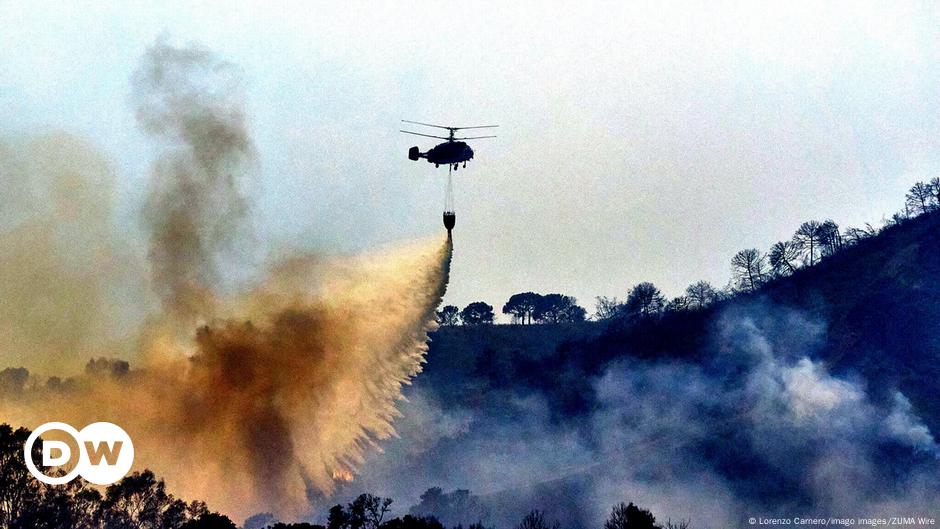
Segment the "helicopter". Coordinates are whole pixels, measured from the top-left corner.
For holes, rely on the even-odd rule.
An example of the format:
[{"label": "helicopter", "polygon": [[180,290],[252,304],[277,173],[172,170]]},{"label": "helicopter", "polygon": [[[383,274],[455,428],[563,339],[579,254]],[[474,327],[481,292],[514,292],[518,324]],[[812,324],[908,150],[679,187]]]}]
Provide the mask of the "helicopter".
[{"label": "helicopter", "polygon": [[417,146],[410,148],[408,154],[409,160],[416,161],[424,157],[430,163],[434,163],[436,168],[442,165],[449,165],[455,172],[461,164],[466,168],[466,162],[474,157],[473,149],[463,140],[491,138],[497,137],[493,135],[470,137],[454,137],[457,130],[492,128],[499,127],[497,125],[458,127],[443,126],[407,120],[401,122],[448,130],[449,136],[441,136],[403,130],[399,132],[420,136],[448,140],[422,153]]}]

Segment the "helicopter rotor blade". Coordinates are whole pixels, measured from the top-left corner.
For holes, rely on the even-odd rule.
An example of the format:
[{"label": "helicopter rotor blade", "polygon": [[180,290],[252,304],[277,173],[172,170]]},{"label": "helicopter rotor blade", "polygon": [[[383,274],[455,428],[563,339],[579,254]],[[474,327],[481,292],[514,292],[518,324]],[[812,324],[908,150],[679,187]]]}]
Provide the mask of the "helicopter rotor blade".
[{"label": "helicopter rotor blade", "polygon": [[467,140],[478,139],[491,138],[495,138],[498,136],[492,135],[486,135],[488,136],[467,137],[458,138],[454,138],[454,140]]},{"label": "helicopter rotor blade", "polygon": [[452,131],[468,129],[493,128],[499,127],[499,125],[474,126],[460,127],[443,126],[421,122],[406,120],[400,120],[405,123],[415,124],[432,127],[439,128]]},{"label": "helicopter rotor blade", "polygon": [[456,128],[450,127],[437,125],[426,123],[414,121],[404,120],[400,120],[405,123],[416,124],[426,126],[439,128],[447,130],[451,130]]},{"label": "helicopter rotor blade", "polygon": [[414,135],[432,138],[440,139],[444,140],[448,140],[451,138],[439,136],[419,133],[410,131],[402,130],[400,130],[400,132]]}]

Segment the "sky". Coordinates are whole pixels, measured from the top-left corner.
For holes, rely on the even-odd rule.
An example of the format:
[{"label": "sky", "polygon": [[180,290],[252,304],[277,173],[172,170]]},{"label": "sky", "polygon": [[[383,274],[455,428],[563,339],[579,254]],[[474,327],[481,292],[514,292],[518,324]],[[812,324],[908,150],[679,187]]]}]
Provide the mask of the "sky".
[{"label": "sky", "polygon": [[146,48],[161,38],[178,45],[200,43],[241,68],[244,79],[247,113],[259,160],[253,182],[255,243],[261,253],[300,248],[329,253],[361,251],[443,233],[441,218],[446,170],[406,159],[409,146],[432,147],[434,141],[399,134],[401,118],[460,126],[499,123],[498,138],[472,142],[477,157],[456,175],[455,254],[447,302],[459,305],[482,299],[499,309],[512,292],[531,291],[572,294],[592,312],[595,295],[624,297],[634,283],[652,281],[671,297],[699,278],[724,286],[734,252],[787,239],[804,220],[832,218],[844,226],[875,224],[903,207],[903,195],[913,182],[940,175],[940,157],[935,146],[940,135],[940,16],[932,3],[800,2],[607,3],[515,2],[294,2],[0,2],[0,136],[32,135],[54,130],[73,132],[94,144],[114,167],[117,229],[143,239],[139,216],[151,164],[159,150],[135,125],[129,80]]}]

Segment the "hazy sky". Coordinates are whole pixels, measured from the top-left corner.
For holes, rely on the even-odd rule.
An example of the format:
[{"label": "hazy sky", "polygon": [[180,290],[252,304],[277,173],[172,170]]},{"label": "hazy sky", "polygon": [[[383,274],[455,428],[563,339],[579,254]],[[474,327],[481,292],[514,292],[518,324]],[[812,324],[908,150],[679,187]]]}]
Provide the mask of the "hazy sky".
[{"label": "hazy sky", "polygon": [[256,227],[265,248],[300,247],[352,251],[443,232],[440,216],[446,170],[406,160],[407,148],[434,143],[398,133],[400,118],[464,125],[499,123],[499,138],[474,142],[477,158],[457,174],[455,258],[448,301],[460,305],[482,298],[499,308],[510,293],[527,290],[570,293],[592,310],[594,295],[624,296],[631,285],[649,279],[673,296],[700,277],[724,285],[733,252],[746,247],[766,248],[789,235],[803,219],[831,217],[843,225],[873,223],[901,208],[904,191],[916,180],[940,175],[936,145],[940,130],[940,18],[933,4],[865,3],[652,3],[446,2],[243,3],[109,2],[0,2],[0,135],[67,129],[88,138],[110,158],[118,175],[119,224],[133,233],[154,146],[137,130],[129,99],[129,79],[145,49],[163,33],[172,44],[202,43],[242,68],[247,84],[248,115],[260,158]]}]

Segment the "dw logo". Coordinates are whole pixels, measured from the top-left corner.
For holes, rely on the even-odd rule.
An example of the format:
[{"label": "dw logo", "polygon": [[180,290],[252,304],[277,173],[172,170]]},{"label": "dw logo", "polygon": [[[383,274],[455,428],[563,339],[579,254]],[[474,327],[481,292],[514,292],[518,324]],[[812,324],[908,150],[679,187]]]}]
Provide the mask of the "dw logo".
[{"label": "dw logo", "polygon": [[[48,422],[35,429],[28,438],[24,446],[24,457],[28,470],[37,480],[50,485],[57,485],[67,483],[79,475],[90,483],[101,485],[112,484],[125,476],[133,464],[134,450],[131,439],[123,429],[112,423],[106,422],[91,423],[80,431],[67,424],[59,422]],[[33,460],[32,449],[41,434],[47,434],[48,439],[42,440],[41,449],[42,467],[72,467],[63,476],[49,476],[40,471]]]}]

